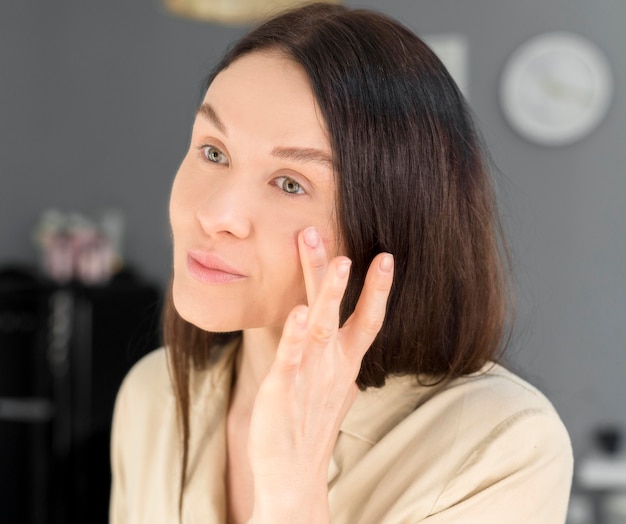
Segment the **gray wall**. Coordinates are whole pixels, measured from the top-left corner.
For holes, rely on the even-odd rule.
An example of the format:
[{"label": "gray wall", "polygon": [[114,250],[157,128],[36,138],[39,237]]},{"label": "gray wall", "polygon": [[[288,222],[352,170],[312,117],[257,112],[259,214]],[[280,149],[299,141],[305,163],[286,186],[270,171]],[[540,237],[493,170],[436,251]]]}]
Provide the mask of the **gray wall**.
[{"label": "gray wall", "polygon": [[[603,423],[626,424],[626,347],[626,195],[625,40],[626,4],[621,0],[475,0],[471,2],[444,0],[363,0],[349,5],[379,8],[400,19],[421,34],[458,32],[469,40],[469,87],[471,103],[496,165],[505,222],[513,250],[518,286],[519,311],[518,330],[510,355],[515,368],[545,391],[556,405],[571,432],[578,456],[586,450],[593,425]],[[126,259],[150,278],[164,284],[168,277],[170,256],[167,205],[169,187],[186,144],[201,78],[224,49],[243,29],[196,23],[168,16],[159,9],[157,0],[58,1],[26,0],[0,4],[0,261],[34,262],[36,257],[30,233],[41,211],[49,207],[95,213],[111,207],[123,210],[127,219]],[[615,92],[611,113],[594,133],[575,146],[548,149],[528,144],[506,125],[497,103],[498,79],[506,58],[516,47],[534,34],[557,29],[577,32],[593,40],[607,54],[615,73]]]}]

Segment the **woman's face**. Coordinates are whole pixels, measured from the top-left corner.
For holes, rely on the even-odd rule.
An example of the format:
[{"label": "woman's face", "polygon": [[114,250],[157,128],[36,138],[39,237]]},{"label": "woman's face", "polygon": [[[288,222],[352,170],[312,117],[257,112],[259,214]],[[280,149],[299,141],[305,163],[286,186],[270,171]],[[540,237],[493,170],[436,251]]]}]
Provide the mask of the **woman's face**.
[{"label": "woman's face", "polygon": [[174,240],[174,269],[173,300],[179,315],[206,331],[222,332],[269,326],[281,326],[294,305],[307,303],[297,244],[297,233],[308,226],[316,226],[330,256],[337,254],[337,237],[335,219],[335,188],[331,160],[331,150],[323,120],[306,76],[301,67],[278,53],[255,52],[237,60],[219,74],[210,86],[194,122],[190,146],[175,178],[170,201],[170,217]]}]

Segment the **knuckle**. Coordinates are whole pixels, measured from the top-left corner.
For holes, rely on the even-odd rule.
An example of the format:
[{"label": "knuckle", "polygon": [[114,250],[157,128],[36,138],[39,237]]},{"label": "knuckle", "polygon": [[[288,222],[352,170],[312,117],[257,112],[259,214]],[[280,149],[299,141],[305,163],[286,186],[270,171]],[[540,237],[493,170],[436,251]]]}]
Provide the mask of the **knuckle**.
[{"label": "knuckle", "polygon": [[310,267],[315,270],[320,270],[325,269],[327,265],[327,261],[326,257],[322,254],[318,254],[311,257],[308,262]]},{"label": "knuckle", "polygon": [[284,355],[276,360],[278,368],[280,371],[289,373],[295,371],[299,368],[300,363],[300,359],[292,355],[286,356]]},{"label": "knuckle", "polygon": [[318,324],[312,324],[309,329],[309,335],[312,340],[319,343],[326,343],[330,340],[336,330],[332,327]]},{"label": "knuckle", "polygon": [[362,331],[368,335],[373,336],[377,335],[381,328],[383,323],[383,317],[379,315],[368,315],[362,320],[361,327]]},{"label": "knuckle", "polygon": [[279,347],[274,362],[269,375],[294,371],[300,366],[301,360],[301,353],[299,349],[292,346],[288,347]]},{"label": "knuckle", "polygon": [[293,332],[289,331],[291,332],[287,332],[282,336],[282,340],[285,344],[290,345],[295,345],[301,342],[302,338],[300,334]]}]

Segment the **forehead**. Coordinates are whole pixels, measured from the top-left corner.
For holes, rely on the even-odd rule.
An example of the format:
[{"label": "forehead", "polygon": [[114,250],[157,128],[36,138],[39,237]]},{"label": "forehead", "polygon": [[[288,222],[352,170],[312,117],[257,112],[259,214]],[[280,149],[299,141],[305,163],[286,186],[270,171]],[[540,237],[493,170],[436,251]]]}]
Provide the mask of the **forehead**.
[{"label": "forehead", "polygon": [[329,149],[325,123],[304,69],[297,63],[278,52],[253,52],[237,59],[217,75],[207,90],[203,103],[211,106],[219,116],[227,131],[234,126],[263,129],[264,135],[273,135],[274,139],[287,139],[291,141],[304,140],[311,143],[296,145],[312,147],[322,147]]},{"label": "forehead", "polygon": [[209,92],[219,90],[226,84],[232,88],[234,83],[248,89],[263,90],[264,86],[283,91],[288,91],[294,88],[303,93],[312,94],[308,78],[304,70],[298,63],[279,51],[269,50],[267,51],[255,51],[242,55],[217,74],[209,87]]}]

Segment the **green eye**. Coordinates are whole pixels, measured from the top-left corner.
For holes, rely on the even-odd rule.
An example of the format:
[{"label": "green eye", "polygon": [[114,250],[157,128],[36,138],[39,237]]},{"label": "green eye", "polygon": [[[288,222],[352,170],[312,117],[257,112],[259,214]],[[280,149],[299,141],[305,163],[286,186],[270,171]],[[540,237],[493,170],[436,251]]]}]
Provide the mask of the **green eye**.
[{"label": "green eye", "polygon": [[277,185],[285,192],[291,194],[304,194],[304,191],[302,187],[298,182],[291,178],[287,177],[281,177],[277,179]]},{"label": "green eye", "polygon": [[225,163],[225,155],[217,148],[213,146],[203,146],[203,153],[205,157],[209,162],[216,163]]}]

